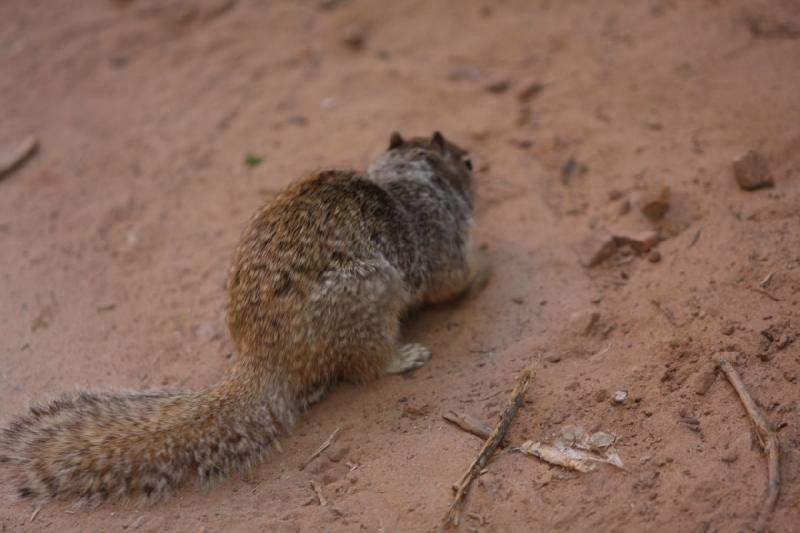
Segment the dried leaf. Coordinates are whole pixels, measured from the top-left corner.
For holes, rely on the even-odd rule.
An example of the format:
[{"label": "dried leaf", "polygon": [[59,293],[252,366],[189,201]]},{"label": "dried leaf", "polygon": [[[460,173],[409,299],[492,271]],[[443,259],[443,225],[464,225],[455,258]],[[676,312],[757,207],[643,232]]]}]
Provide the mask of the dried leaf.
[{"label": "dried leaf", "polygon": [[604,457],[586,451],[578,450],[562,444],[553,446],[531,441],[527,441],[519,447],[521,452],[537,457],[546,462],[581,472],[588,472],[595,469],[595,463],[603,463],[610,464],[619,468],[624,469],[624,465],[619,456],[616,452],[611,453]]},{"label": "dried leaf", "polygon": [[[589,472],[595,469],[594,465],[583,459],[573,457],[569,454],[553,446],[542,444],[538,442],[527,441],[520,446],[520,450],[524,453],[537,457],[543,461],[570,469],[582,472]],[[565,448],[568,450],[575,451],[570,448]]]}]

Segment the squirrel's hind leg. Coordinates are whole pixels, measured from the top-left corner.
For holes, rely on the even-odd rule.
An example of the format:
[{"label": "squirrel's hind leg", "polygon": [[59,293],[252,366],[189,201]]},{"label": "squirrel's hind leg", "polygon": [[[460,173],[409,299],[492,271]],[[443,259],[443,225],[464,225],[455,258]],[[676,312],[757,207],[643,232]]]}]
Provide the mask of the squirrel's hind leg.
[{"label": "squirrel's hind leg", "polygon": [[482,251],[472,248],[467,255],[463,270],[453,273],[445,279],[438,281],[436,288],[424,296],[424,303],[431,304],[436,304],[448,302],[464,296],[474,296],[486,286],[490,277],[491,271],[488,259]]}]

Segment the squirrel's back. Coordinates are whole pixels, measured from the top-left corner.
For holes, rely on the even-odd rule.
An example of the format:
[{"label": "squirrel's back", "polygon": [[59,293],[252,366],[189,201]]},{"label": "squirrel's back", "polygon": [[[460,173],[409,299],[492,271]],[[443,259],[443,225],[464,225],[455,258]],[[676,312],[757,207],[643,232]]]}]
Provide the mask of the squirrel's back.
[{"label": "squirrel's back", "polygon": [[318,398],[335,380],[365,381],[386,372],[402,372],[419,366],[431,355],[422,345],[399,343],[399,320],[406,310],[421,303],[452,298],[480,280],[483,271],[471,251],[469,237],[472,210],[471,169],[466,153],[436,133],[430,138],[405,140],[393,133],[389,149],[367,172],[321,171],[289,187],[252,217],[235,252],[228,284],[227,322],[240,358],[221,382],[200,392],[167,391],[98,393],[83,392],[61,397],[12,421],[0,434],[0,462],[8,465],[18,496],[26,498],[97,499],[127,495],[159,496],[193,478],[212,480],[253,463],[292,425],[299,410]]}]

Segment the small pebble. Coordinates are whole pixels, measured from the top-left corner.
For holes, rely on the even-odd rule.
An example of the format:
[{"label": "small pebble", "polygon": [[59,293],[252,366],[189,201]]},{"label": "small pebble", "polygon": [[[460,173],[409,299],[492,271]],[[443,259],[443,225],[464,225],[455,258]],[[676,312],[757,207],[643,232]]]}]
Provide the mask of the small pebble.
[{"label": "small pebble", "polygon": [[346,457],[349,452],[349,448],[345,445],[339,445],[332,448],[328,450],[327,455],[328,459],[333,462],[339,462]]},{"label": "small pebble", "polygon": [[577,249],[580,262],[586,267],[592,267],[597,265],[615,253],[616,249],[616,244],[614,239],[608,232],[601,230],[597,230],[588,235],[578,244]]},{"label": "small pebble", "polygon": [[647,257],[648,261],[652,263],[658,263],[661,259],[661,255],[658,249],[652,249],[649,253]]},{"label": "small pebble", "polygon": [[659,236],[658,232],[650,229],[641,230],[625,228],[612,231],[612,235],[617,246],[621,247],[625,246],[630,247],[635,253],[646,253],[656,245],[659,240]]},{"label": "small pebble", "polygon": [[363,49],[365,45],[366,37],[365,32],[359,28],[350,28],[344,35],[342,39],[343,45],[353,51],[359,51]]},{"label": "small pebble", "polygon": [[643,214],[652,220],[658,220],[662,219],[669,209],[670,205],[669,196],[670,198],[670,189],[667,185],[645,192],[640,199],[640,209]]},{"label": "small pebble", "polygon": [[600,317],[600,312],[593,310],[581,310],[571,314],[569,318],[569,330],[573,333],[579,335],[588,335]]},{"label": "small pebble", "polygon": [[613,398],[614,403],[621,404],[625,402],[627,400],[628,394],[625,390],[619,390],[614,393]]},{"label": "small pebble", "polygon": [[716,370],[710,369],[698,373],[694,379],[692,387],[696,395],[702,396],[706,394],[713,384],[717,376]]},{"label": "small pebble", "polygon": [[761,153],[754,150],[750,150],[742,156],[735,160],[733,164],[734,177],[741,188],[745,190],[753,190],[765,187],[771,187],[775,184],[768,166],[767,158]]}]

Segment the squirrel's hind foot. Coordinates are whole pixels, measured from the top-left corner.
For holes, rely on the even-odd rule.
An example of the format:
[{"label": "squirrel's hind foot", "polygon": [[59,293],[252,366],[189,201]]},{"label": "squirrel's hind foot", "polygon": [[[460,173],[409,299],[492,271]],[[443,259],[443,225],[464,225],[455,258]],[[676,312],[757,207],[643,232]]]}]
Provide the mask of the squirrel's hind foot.
[{"label": "squirrel's hind foot", "polygon": [[420,367],[431,358],[431,351],[423,345],[415,343],[407,343],[399,346],[385,368],[386,372],[390,374],[400,374]]}]

